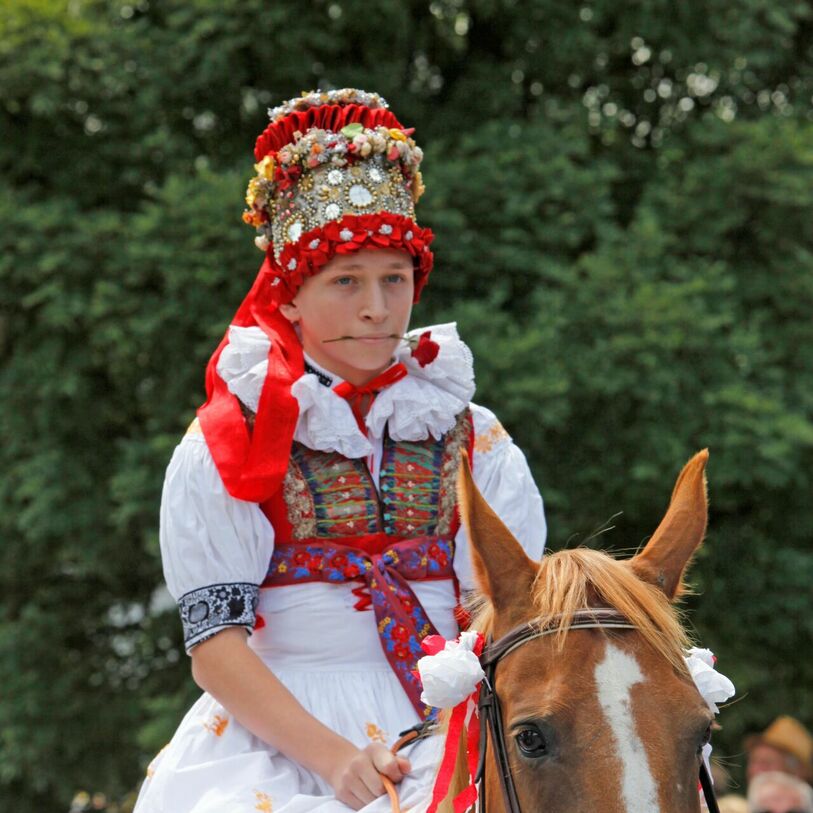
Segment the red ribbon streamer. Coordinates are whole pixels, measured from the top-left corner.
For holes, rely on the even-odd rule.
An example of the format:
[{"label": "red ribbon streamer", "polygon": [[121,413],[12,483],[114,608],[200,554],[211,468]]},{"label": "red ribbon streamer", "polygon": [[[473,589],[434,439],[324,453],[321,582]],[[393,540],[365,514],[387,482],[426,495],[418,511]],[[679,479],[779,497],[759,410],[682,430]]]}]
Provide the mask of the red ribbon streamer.
[{"label": "red ribbon streamer", "polygon": [[[459,741],[464,729],[469,702],[473,704],[472,710],[468,725],[466,745],[467,765],[469,776],[469,783],[453,800],[453,813],[464,813],[476,803],[478,795],[475,779],[479,758],[480,726],[478,704],[480,689],[479,684],[473,692],[453,709],[449,722],[442,761],[433,789],[431,801],[426,813],[435,813],[441,801],[447,796],[456,765]],[[435,654],[443,648],[436,639],[444,640],[439,636],[427,636],[422,643],[422,648],[429,654]],[[473,652],[479,657],[483,650],[484,638],[479,633]]]}]

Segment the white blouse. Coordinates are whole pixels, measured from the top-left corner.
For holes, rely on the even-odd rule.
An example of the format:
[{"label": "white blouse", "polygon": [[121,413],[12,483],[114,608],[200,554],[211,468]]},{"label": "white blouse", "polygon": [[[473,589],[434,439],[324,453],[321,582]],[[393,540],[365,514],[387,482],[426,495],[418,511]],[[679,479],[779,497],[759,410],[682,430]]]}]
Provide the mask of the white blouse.
[{"label": "white blouse", "polygon": [[[331,390],[340,380],[308,361],[314,372],[304,374],[292,389],[301,406],[295,439],[313,449],[339,452],[350,458],[365,457],[377,484],[385,428],[394,440],[415,440],[441,436],[453,426],[457,415],[470,404],[474,428],[473,476],[482,494],[534,560],[543,554],[546,532],[543,504],[525,458],[491,411],[468,402],[474,388],[471,356],[452,324],[429,328],[441,349],[436,361],[422,368],[410,357],[408,349],[397,358],[406,364],[409,374],[380,393],[367,416],[368,437],[360,431],[346,401]],[[181,610],[187,650],[229,626],[254,627],[259,588],[265,578],[274,547],[274,529],[258,504],[234,499],[226,490],[196,419],[174,452],[165,476],[160,514],[160,542],[166,583]],[[234,393],[250,408],[256,408],[265,373],[268,340],[259,328],[231,328],[230,343],[222,355],[218,371]],[[476,589],[465,529],[457,533],[454,569],[462,590]],[[329,387],[318,381],[326,376],[333,379]]]}]

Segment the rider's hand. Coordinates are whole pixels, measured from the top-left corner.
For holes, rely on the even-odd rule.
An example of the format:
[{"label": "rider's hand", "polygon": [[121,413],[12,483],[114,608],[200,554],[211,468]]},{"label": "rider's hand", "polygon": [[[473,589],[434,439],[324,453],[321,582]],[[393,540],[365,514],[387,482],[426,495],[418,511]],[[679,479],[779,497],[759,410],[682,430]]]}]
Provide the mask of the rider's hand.
[{"label": "rider's hand", "polygon": [[385,790],[379,774],[383,774],[396,783],[400,782],[410,770],[410,765],[407,759],[392,754],[386,746],[380,743],[371,743],[362,750],[354,749],[341,756],[335,769],[329,780],[334,789],[337,799],[357,810],[384,794]]}]

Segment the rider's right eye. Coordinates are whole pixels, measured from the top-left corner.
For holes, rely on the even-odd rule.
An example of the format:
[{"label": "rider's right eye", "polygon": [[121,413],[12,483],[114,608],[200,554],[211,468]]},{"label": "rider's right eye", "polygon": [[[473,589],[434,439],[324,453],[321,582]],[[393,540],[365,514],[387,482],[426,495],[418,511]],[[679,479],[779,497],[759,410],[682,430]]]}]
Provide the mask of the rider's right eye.
[{"label": "rider's right eye", "polygon": [[517,732],[515,738],[519,748],[523,755],[533,758],[539,758],[548,755],[548,746],[544,735],[535,727],[524,728]]}]

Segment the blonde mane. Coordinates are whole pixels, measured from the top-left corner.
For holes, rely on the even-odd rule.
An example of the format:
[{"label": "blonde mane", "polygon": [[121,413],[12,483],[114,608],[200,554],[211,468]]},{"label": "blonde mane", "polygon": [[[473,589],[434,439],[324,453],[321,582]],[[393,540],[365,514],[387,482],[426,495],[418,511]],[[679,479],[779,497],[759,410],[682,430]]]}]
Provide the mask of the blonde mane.
[{"label": "blonde mane", "polygon": [[[554,628],[559,648],[563,648],[575,611],[592,606],[608,606],[616,609],[628,619],[651,647],[680,671],[685,671],[684,651],[690,644],[678,611],[658,588],[639,579],[627,562],[617,560],[605,552],[582,548],[546,554],[540,563],[529,600],[534,622],[540,626]],[[476,600],[471,627],[487,636],[493,630],[494,610],[486,597]]]}]

